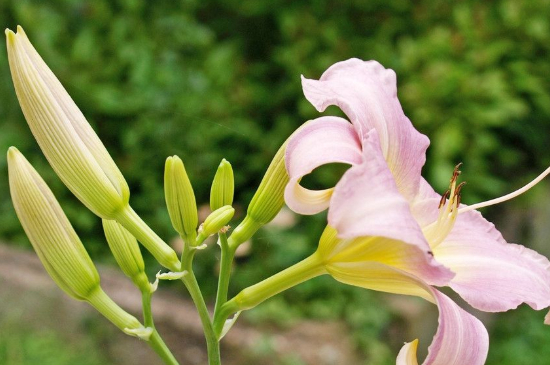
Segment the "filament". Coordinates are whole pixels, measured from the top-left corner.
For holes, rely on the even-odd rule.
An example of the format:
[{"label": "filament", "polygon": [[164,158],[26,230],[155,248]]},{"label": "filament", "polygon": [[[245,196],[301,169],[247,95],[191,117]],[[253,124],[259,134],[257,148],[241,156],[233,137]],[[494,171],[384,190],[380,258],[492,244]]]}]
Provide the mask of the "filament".
[{"label": "filament", "polygon": [[550,174],[550,166],[536,178],[532,181],[523,187],[513,192],[498,198],[463,207],[458,210],[458,214],[464,213],[470,211],[501,203],[516,197],[524,193],[530,189],[537,184],[549,174]]}]

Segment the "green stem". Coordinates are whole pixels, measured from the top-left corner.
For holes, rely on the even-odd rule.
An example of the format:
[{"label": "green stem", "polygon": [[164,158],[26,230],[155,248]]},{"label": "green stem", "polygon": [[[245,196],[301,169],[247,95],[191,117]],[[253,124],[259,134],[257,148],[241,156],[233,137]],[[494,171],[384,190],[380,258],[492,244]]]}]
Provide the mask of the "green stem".
[{"label": "green stem", "polygon": [[175,251],[156,234],[139,216],[129,205],[116,215],[115,220],[127,229],[155,258],[160,264],[174,272],[180,271],[181,267],[180,262]]},{"label": "green stem", "polygon": [[144,326],[146,327],[150,327],[154,329],[155,329],[152,312],[151,303],[151,299],[152,295],[151,291],[146,289],[142,290],[142,306],[143,314]]},{"label": "green stem", "polygon": [[179,365],[178,361],[177,361],[164,342],[158,332],[155,329],[151,335],[151,336],[147,342],[150,346],[158,355],[162,359],[166,365]]},{"label": "green stem", "polygon": [[254,285],[244,289],[232,299],[220,307],[215,316],[214,321],[215,332],[219,336],[221,333],[225,322],[230,315],[239,311],[250,309],[254,307],[273,296],[283,291],[310,279],[326,273],[322,258],[316,251],[311,256],[292,266]]},{"label": "green stem", "polygon": [[99,287],[91,293],[86,299],[89,303],[105,317],[120,329],[124,331],[126,328],[135,329],[143,326],[141,324],[136,318],[125,311],[119,306],[103,291],[101,287]]},{"label": "green stem", "polygon": [[227,297],[232,264],[233,259],[234,255],[234,251],[229,247],[226,233],[219,233],[219,238],[221,250],[221,256],[220,269],[216,299],[215,308],[214,313],[217,313],[222,305],[227,301]]},{"label": "green stem", "polygon": [[221,365],[219,342],[217,337],[215,334],[208,310],[201,292],[191,267],[185,268],[188,272],[182,279],[194,302],[200,317],[205,335],[207,345],[207,349],[209,365]]}]

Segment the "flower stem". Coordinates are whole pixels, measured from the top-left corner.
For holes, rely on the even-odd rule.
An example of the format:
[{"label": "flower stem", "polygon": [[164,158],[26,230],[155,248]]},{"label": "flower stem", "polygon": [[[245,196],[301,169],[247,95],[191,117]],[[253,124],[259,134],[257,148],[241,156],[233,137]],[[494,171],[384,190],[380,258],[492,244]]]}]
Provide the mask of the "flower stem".
[{"label": "flower stem", "polygon": [[179,365],[178,361],[177,361],[164,342],[159,334],[155,328],[151,336],[147,342],[150,346],[157,354],[163,361],[167,365]]},{"label": "flower stem", "polygon": [[144,326],[147,327],[155,328],[154,325],[152,313],[151,302],[152,293],[148,290],[144,289],[143,291],[142,289],[142,306],[143,314]]},{"label": "flower stem", "polygon": [[141,292],[142,292],[142,307],[143,311],[144,323],[145,327],[149,327],[153,329],[151,336],[148,341],[148,342],[151,347],[159,356],[163,360],[166,365],[179,365],[179,364],[167,346],[162,339],[160,335],[156,329],[154,325],[152,313],[151,302],[152,294],[149,288],[143,288]]},{"label": "flower stem", "polygon": [[155,258],[159,263],[173,272],[180,271],[180,263],[174,250],[157,235],[139,216],[130,206],[128,206],[119,212],[116,217],[116,221],[126,228]]},{"label": "flower stem", "polygon": [[220,270],[218,282],[218,286],[214,313],[217,313],[222,305],[227,301],[227,297],[230,277],[231,273],[231,268],[234,255],[234,251],[229,247],[226,233],[219,233],[219,238],[221,250],[221,255]]},{"label": "flower stem", "polygon": [[194,302],[200,317],[205,335],[205,337],[207,344],[207,349],[209,365],[221,365],[219,343],[218,339],[214,332],[213,326],[203,297],[191,267],[185,268],[188,272],[182,279]]},{"label": "flower stem", "polygon": [[239,311],[250,309],[254,307],[273,296],[283,291],[310,279],[326,273],[322,259],[316,251],[315,253],[298,263],[256,284],[244,289],[232,299],[221,306],[215,314],[214,321],[214,326],[217,337],[221,335],[225,322],[230,315]]}]

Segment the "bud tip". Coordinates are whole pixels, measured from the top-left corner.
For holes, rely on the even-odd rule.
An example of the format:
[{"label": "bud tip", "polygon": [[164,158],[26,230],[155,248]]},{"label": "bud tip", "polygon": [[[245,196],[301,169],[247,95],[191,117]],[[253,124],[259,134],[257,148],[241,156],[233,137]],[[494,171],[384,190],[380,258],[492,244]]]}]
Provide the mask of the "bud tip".
[{"label": "bud tip", "polygon": [[12,146],[8,148],[7,156],[8,160],[12,160],[15,159],[20,152],[19,151],[16,147]]},{"label": "bud tip", "polygon": [[9,44],[14,42],[15,40],[15,36],[16,36],[14,32],[8,28],[6,28],[5,31],[6,36],[8,43]]}]

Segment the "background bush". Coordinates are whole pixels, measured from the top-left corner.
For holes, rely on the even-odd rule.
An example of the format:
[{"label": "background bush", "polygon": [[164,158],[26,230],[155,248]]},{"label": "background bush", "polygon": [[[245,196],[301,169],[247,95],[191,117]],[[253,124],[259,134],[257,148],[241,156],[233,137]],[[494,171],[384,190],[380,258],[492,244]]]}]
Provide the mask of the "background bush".
[{"label": "background bush", "polygon": [[[440,192],[445,190],[453,166],[463,160],[464,179],[468,181],[463,200],[468,203],[500,195],[522,185],[550,163],[550,0],[462,1],[458,2],[389,0],[321,1],[189,0],[179,1],[99,0],[95,1],[65,0],[50,1],[0,0],[0,23],[9,29],[21,24],[40,53],[60,79],[106,145],[131,186],[133,206],[162,237],[174,236],[164,205],[162,182],[164,159],[177,153],[184,161],[200,202],[207,203],[211,180],[222,157],[234,164],[238,201],[245,208],[273,154],[285,138],[302,123],[319,115],[302,95],[299,75],[317,79],[330,64],[352,57],[377,60],[397,72],[399,96],[405,112],[419,130],[432,140],[424,173]],[[368,306],[375,307],[381,300],[369,292],[338,286],[324,279],[299,287],[292,293],[298,317],[305,314],[315,317],[345,317],[359,332],[360,344],[373,364],[392,363],[396,352],[386,349],[384,333],[395,316],[380,310],[372,315],[352,315]],[[6,51],[0,51],[0,150],[16,145],[36,167],[56,193],[70,219],[95,258],[109,260],[98,219],[90,213],[67,191],[46,163],[24,122],[9,74]],[[266,230],[254,243],[251,253],[241,261],[233,283],[235,291],[299,260],[313,250],[325,217],[306,219],[290,230]],[[0,154],[0,236],[4,240],[28,246],[9,200],[5,154]],[[197,269],[203,281],[211,277],[217,252],[211,249]],[[316,176],[323,187],[335,183],[342,168],[320,170]],[[491,352],[498,353],[499,336],[495,334]],[[280,306],[270,305],[274,312],[286,308],[284,295]],[[509,331],[496,325],[497,334]],[[205,282],[210,293],[215,283]]]}]

